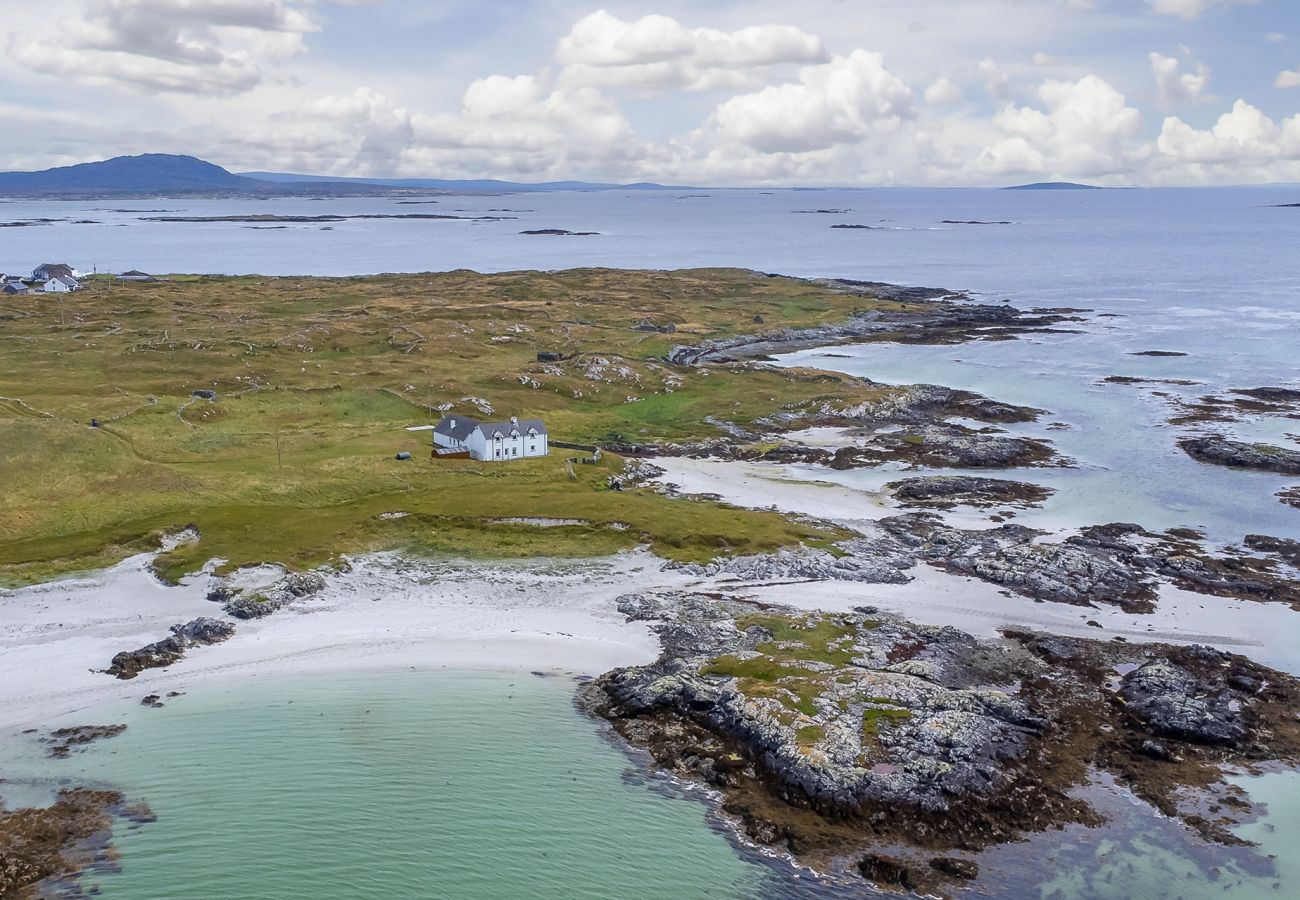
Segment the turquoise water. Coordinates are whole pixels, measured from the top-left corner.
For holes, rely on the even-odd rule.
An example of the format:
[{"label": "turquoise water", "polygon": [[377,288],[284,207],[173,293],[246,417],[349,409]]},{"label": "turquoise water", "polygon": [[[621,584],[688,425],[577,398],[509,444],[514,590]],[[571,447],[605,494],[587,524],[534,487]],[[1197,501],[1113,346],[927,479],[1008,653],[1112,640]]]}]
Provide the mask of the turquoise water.
[{"label": "turquoise water", "polygon": [[[8,745],[4,791],[11,804],[36,802],[51,781],[110,785],[152,805],[158,821],[115,831],[121,870],[89,874],[84,881],[110,899],[157,900],[164,898],[499,898],[829,898],[879,896],[861,881],[823,880],[736,846],[713,818],[711,806],[665,779],[649,777],[623,751],[604,739],[600,726],[574,709],[572,680],[519,674],[406,672],[298,679],[249,679],[224,686],[207,685],[156,710],[133,705],[102,719],[128,722],[125,734],[54,763]],[[1094,789],[1091,800],[1111,821],[1106,829],[1067,828],[994,849],[982,858],[983,878],[968,895],[1060,900],[1256,898],[1290,896],[1280,885],[1300,884],[1300,864],[1289,851],[1300,824],[1300,772],[1239,780],[1268,810],[1239,833],[1262,844],[1258,850],[1209,847],[1113,788]]]},{"label": "turquoise water", "polygon": [[567,898],[610,897],[738,898],[784,892],[767,866],[743,860],[709,821],[707,804],[657,791],[628,775],[629,758],[598,736],[598,726],[573,709],[571,681],[521,675],[403,673],[275,682],[273,691],[252,682],[225,688],[207,688],[171,701],[164,710],[133,709],[127,732],[67,761],[66,765],[148,801],[160,818],[141,829],[119,830],[122,871],[93,877],[107,898],[218,897],[222,898],[493,897]]}]

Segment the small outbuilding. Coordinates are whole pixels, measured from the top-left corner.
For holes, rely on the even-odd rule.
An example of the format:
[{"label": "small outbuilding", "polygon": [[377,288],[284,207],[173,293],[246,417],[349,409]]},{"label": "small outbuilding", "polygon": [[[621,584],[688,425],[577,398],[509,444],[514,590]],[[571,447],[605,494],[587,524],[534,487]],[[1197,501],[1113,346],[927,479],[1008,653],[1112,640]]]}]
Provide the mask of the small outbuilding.
[{"label": "small outbuilding", "polygon": [[20,281],[6,282],[0,290],[3,294],[10,295],[23,295],[29,293],[29,289],[27,285]]},{"label": "small outbuilding", "polygon": [[147,273],[137,270],[132,270],[124,272],[117,276],[118,281],[141,282],[150,282],[155,280],[152,276]]}]

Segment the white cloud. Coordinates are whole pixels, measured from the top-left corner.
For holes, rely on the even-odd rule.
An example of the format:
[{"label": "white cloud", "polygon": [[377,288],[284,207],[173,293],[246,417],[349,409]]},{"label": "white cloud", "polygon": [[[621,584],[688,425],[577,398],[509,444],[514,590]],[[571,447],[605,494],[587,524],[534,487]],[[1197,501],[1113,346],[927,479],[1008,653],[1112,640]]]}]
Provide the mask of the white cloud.
[{"label": "white cloud", "polygon": [[978,63],[978,70],[984,81],[985,87],[990,96],[996,100],[1001,101],[1008,99],[1010,92],[1010,78],[1006,73],[1002,72],[995,61],[989,58],[985,58]]},{"label": "white cloud", "polygon": [[946,77],[941,77],[928,86],[925,90],[923,96],[926,103],[935,106],[943,106],[955,104],[962,99],[962,93],[956,84]]},{"label": "white cloud", "polygon": [[1190,20],[1198,17],[1212,7],[1219,6],[1226,7],[1232,5],[1252,5],[1259,0],[1146,0],[1154,12],[1161,14],[1177,16]]},{"label": "white cloud", "polygon": [[151,92],[227,94],[247,91],[263,80],[262,64],[286,59],[303,51],[306,35],[319,27],[302,5],[284,0],[94,0],[81,15],[61,19],[55,32],[30,40],[15,33],[10,42],[10,52],[29,69],[94,85]]},{"label": "white cloud", "polygon": [[902,122],[915,116],[913,91],[885,67],[882,55],[859,49],[845,57],[837,56],[825,64],[802,69],[798,82],[769,86],[757,92],[734,96],[715,109],[712,125],[719,140],[770,153],[811,151],[860,140],[873,134],[888,134],[898,129]]},{"label": "white cloud", "polygon": [[1300,162],[1300,114],[1278,123],[1244,100],[1239,100],[1208,130],[1195,129],[1176,116],[1167,117],[1156,144],[1166,159],[1175,163],[1194,166],[1201,172],[1212,172],[1216,169],[1231,173],[1264,172],[1273,165]]},{"label": "white cloud", "polygon": [[1094,177],[1127,172],[1146,154],[1139,141],[1142,124],[1140,111],[1128,105],[1123,95],[1099,76],[1089,75],[1072,82],[1050,80],[1040,85],[1037,94],[1045,109],[1007,105],[994,117],[994,125],[1006,136],[984,148],[977,162],[981,168],[993,174],[1028,174]]},{"label": "white cloud", "polygon": [[1287,36],[1280,32],[1269,32],[1264,36],[1264,40],[1269,43],[1281,43],[1287,41]]},{"label": "white cloud", "polygon": [[1034,66],[1045,67],[1056,65],[1057,61],[1052,55],[1042,51],[1038,51],[1033,54],[1031,61]]},{"label": "white cloud", "polygon": [[[1156,82],[1159,95],[1164,104],[1172,105],[1196,99],[1201,96],[1209,80],[1208,70],[1203,64],[1195,62],[1195,71],[1186,72],[1182,71],[1182,61],[1173,57],[1168,57],[1153,51],[1149,56],[1151,70]],[[1188,57],[1189,63],[1193,62],[1188,51],[1183,47],[1184,56]]]},{"label": "white cloud", "polygon": [[1300,87],[1300,66],[1295,70],[1285,70],[1279,73],[1274,82],[1274,86],[1279,89],[1287,89]]},{"label": "white cloud", "polygon": [[793,26],[769,25],[753,26],[729,32],[710,28],[687,28],[668,16],[652,15],[628,22],[601,10],[580,19],[558,43],[554,59],[564,67],[562,77],[568,82],[660,88],[674,87],[701,90],[723,87],[741,87],[752,84],[757,71],[784,64],[807,64],[827,59],[820,39]]}]

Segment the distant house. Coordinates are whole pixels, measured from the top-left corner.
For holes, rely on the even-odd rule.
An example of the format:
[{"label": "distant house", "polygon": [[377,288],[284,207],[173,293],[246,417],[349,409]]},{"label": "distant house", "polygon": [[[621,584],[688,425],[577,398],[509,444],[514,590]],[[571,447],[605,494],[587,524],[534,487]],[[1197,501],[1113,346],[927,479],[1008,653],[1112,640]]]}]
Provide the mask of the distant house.
[{"label": "distant house", "polygon": [[122,281],[143,282],[153,281],[154,277],[147,273],[137,270],[130,270],[117,276],[118,280]]},{"label": "distant house", "polygon": [[3,288],[0,288],[0,292],[9,295],[20,295],[29,293],[29,289],[26,284],[20,281],[10,281],[4,283]]},{"label": "distant house", "polygon": [[541,419],[521,419],[513,417],[507,422],[482,422],[462,416],[448,416],[432,429],[434,447],[452,450],[467,451],[473,460],[498,461],[547,456],[549,450],[548,430]]},{"label": "distant house", "polygon": [[46,263],[35,269],[32,274],[31,281],[45,283],[55,278],[62,277],[74,280],[78,274],[74,268],[66,264],[60,263]]},{"label": "distant house", "polygon": [[41,291],[45,293],[69,293],[80,289],[81,285],[77,280],[69,276],[60,276],[51,277],[41,287]]}]

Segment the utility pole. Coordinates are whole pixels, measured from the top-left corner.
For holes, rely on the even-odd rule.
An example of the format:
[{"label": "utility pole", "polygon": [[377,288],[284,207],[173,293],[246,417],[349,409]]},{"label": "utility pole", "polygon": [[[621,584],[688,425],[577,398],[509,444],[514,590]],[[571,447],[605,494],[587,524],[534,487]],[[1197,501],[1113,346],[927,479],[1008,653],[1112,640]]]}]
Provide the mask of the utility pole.
[{"label": "utility pole", "polygon": [[275,434],[277,457],[277,467],[282,469],[282,453],[280,437],[280,425],[276,426]]}]

